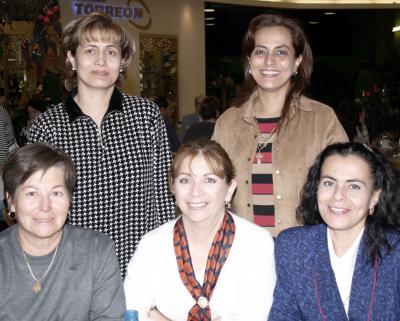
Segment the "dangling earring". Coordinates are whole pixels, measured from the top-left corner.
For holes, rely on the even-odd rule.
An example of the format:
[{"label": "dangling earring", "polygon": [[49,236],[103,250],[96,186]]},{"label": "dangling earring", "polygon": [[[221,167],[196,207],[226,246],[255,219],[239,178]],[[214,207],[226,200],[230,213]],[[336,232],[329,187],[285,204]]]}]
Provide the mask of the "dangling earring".
[{"label": "dangling earring", "polygon": [[225,207],[226,209],[230,209],[231,207],[231,203],[226,201],[225,202]]},{"label": "dangling earring", "polygon": [[369,212],[368,210],[369,215],[373,215],[374,213],[374,208],[369,208]]},{"label": "dangling earring", "polygon": [[250,75],[252,74],[252,70],[250,68],[249,71],[248,71]]},{"label": "dangling earring", "polygon": [[72,71],[76,71],[75,67],[73,65],[72,67]]},{"label": "dangling earring", "polygon": [[123,71],[122,67],[119,71],[121,74]]},{"label": "dangling earring", "polygon": [[16,215],[15,212],[14,212],[10,210],[9,209],[7,214],[10,220],[13,221],[16,219]]},{"label": "dangling earring", "polygon": [[297,76],[298,73],[297,70],[295,71],[293,71],[292,76]]}]

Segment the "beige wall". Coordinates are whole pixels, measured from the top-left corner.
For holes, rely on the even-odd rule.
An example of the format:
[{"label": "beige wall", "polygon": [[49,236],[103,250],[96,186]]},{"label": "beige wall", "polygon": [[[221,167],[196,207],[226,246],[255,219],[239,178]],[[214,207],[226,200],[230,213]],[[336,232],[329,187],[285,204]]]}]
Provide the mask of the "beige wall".
[{"label": "beige wall", "polygon": [[[205,94],[205,52],[203,0],[144,0],[151,13],[152,23],[149,29],[143,31],[136,29],[127,22],[120,21],[120,24],[128,30],[134,39],[137,48],[137,53],[128,71],[128,76],[124,83],[123,90],[128,93],[134,95],[140,95],[139,60],[139,33],[159,35],[170,35],[178,37],[178,81],[179,103],[179,116],[181,119],[183,115],[193,112],[194,108],[194,97],[200,94]],[[63,26],[69,21],[74,18],[71,5],[72,1],[60,1],[61,17],[61,22]],[[126,1],[111,0],[107,0],[107,4],[126,4]]]}]

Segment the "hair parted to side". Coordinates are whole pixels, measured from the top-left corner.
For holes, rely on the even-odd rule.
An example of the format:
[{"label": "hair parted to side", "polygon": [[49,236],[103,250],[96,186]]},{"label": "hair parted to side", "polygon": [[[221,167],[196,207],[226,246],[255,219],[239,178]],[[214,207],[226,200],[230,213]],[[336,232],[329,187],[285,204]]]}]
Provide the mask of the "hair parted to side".
[{"label": "hair parted to side", "polygon": [[[70,51],[73,56],[75,56],[77,47],[81,44],[91,40],[109,41],[115,44],[121,51],[123,62],[121,67],[122,71],[117,79],[116,86],[120,87],[123,79],[126,75],[127,69],[130,64],[135,53],[135,44],[131,36],[120,26],[112,21],[112,20],[107,14],[100,12],[94,12],[86,16],[82,16],[69,22],[63,29],[62,40],[65,53]],[[65,88],[69,91],[77,87],[77,76],[76,71],[72,70],[72,66],[67,58],[66,65],[66,73]]]},{"label": "hair parted to side", "polygon": [[71,201],[76,181],[77,172],[72,160],[67,154],[45,143],[36,143],[24,146],[10,155],[4,166],[3,171],[4,190],[13,200],[15,197],[17,188],[27,180],[35,173],[39,171],[44,171],[44,172],[53,167],[60,167],[64,172],[64,181]]},{"label": "hair parted to side", "polygon": [[370,258],[372,265],[376,254],[381,257],[384,249],[390,251],[392,247],[388,242],[386,237],[386,233],[392,230],[400,231],[400,216],[398,213],[400,206],[400,172],[383,156],[369,147],[359,143],[338,143],[326,147],[318,156],[316,160],[309,170],[306,182],[301,192],[299,205],[296,210],[296,216],[298,221],[305,225],[312,225],[324,223],[318,209],[317,193],[320,180],[322,166],[328,157],[336,155],[343,156],[355,156],[365,161],[368,165],[370,170],[370,174],[374,182],[374,191],[381,190],[379,200],[374,209],[374,215],[367,215],[366,226],[366,243],[367,255]]},{"label": "hair parted to side", "polygon": [[286,119],[290,105],[295,97],[302,95],[309,85],[311,80],[311,76],[313,68],[313,58],[312,51],[307,38],[299,22],[293,19],[277,13],[270,13],[256,16],[251,21],[243,39],[242,46],[244,65],[244,75],[245,79],[242,93],[235,102],[235,106],[239,107],[246,102],[257,88],[257,85],[249,71],[250,71],[249,58],[255,47],[255,35],[257,31],[264,27],[285,27],[290,33],[295,53],[296,58],[302,56],[302,60],[297,70],[297,75],[291,78],[289,87],[284,104],[281,117],[281,123]]},{"label": "hair parted to side", "polygon": [[171,189],[174,180],[179,174],[183,162],[187,157],[192,161],[195,157],[200,156],[204,158],[212,170],[214,174],[221,178],[224,178],[227,184],[231,183],[235,176],[235,172],[233,164],[225,150],[221,146],[220,144],[214,141],[206,139],[195,139],[182,144],[178,150],[171,165],[169,173],[169,184]]}]

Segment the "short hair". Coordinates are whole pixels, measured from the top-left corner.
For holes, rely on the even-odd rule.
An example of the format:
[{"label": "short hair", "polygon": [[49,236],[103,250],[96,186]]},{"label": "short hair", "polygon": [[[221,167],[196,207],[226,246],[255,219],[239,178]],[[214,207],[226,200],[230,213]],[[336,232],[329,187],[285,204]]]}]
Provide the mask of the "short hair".
[{"label": "short hair", "polygon": [[13,199],[15,198],[17,188],[25,182],[35,173],[39,171],[44,171],[44,172],[53,167],[61,167],[64,172],[64,182],[71,200],[76,181],[77,172],[72,160],[67,154],[45,143],[34,143],[20,148],[10,155],[4,166],[3,171],[4,191]]},{"label": "short hair", "polygon": [[202,100],[207,96],[204,95],[199,95],[195,97],[195,104],[201,104]]},{"label": "short hair", "polygon": [[37,111],[42,112],[42,113],[46,111],[48,106],[46,102],[44,100],[37,96],[33,96],[27,103],[26,105],[26,109],[27,109],[29,105],[31,107]]},{"label": "short hair", "polygon": [[169,173],[169,182],[170,188],[172,188],[173,182],[178,175],[184,160],[189,157],[191,161],[197,156],[202,156],[206,161],[212,170],[214,174],[224,179],[229,185],[235,176],[235,172],[233,164],[231,160],[226,152],[218,142],[205,139],[195,139],[182,144],[178,150],[171,165]]},{"label": "short hair", "polygon": [[200,107],[200,114],[203,119],[203,120],[207,120],[218,117],[217,116],[217,114],[221,107],[220,101],[216,97],[212,96],[206,96],[202,101]]},{"label": "short hair", "polygon": [[291,103],[296,96],[300,96],[307,88],[310,84],[313,67],[313,58],[312,51],[307,38],[299,22],[292,18],[276,13],[269,13],[256,16],[251,21],[243,39],[242,47],[244,66],[244,73],[245,79],[244,84],[244,88],[242,93],[235,103],[239,107],[249,99],[251,95],[256,89],[257,85],[249,71],[250,67],[248,59],[255,47],[255,35],[258,30],[264,27],[284,27],[290,32],[293,47],[295,51],[295,58],[302,56],[302,60],[297,70],[297,75],[291,78],[288,92],[285,99],[281,117],[282,123],[288,115],[288,111]]},{"label": "short hair", "polygon": [[[120,48],[123,61],[121,68],[122,70],[115,85],[120,87],[123,79],[135,53],[135,45],[133,40],[129,33],[120,26],[112,21],[112,20],[107,14],[100,12],[94,12],[86,16],[82,16],[71,21],[67,24],[63,30],[62,36],[62,40],[65,53],[67,53],[69,50],[74,57],[78,46],[86,41],[94,39],[96,31],[100,36],[102,41],[110,41]],[[72,66],[67,58],[66,67],[66,73],[65,88],[69,91],[77,87],[77,76],[76,71],[72,70]]]},{"label": "short hair", "polygon": [[387,232],[400,229],[400,217],[398,213],[400,206],[400,173],[387,159],[378,152],[374,151],[369,147],[360,143],[338,143],[326,147],[318,156],[316,160],[309,170],[306,182],[300,194],[300,203],[296,210],[296,216],[299,222],[305,225],[311,225],[324,223],[318,209],[317,193],[320,180],[322,166],[328,157],[336,155],[343,156],[355,156],[365,161],[368,165],[371,176],[374,182],[374,191],[381,190],[379,200],[375,206],[373,215],[368,215],[366,222],[366,244],[367,254],[371,261],[375,260],[375,255],[382,256],[382,246],[386,248],[390,251],[391,247],[386,237]]},{"label": "short hair", "polygon": [[158,96],[155,100],[154,98],[154,103],[160,108],[167,108],[169,104],[169,103],[166,97],[162,96]]}]

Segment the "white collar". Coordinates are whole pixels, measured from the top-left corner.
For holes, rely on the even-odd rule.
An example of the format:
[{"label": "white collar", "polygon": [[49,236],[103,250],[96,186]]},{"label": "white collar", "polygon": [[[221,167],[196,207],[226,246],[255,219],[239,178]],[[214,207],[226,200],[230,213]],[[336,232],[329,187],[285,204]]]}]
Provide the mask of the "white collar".
[{"label": "white collar", "polygon": [[328,227],[327,229],[327,237],[329,254],[331,266],[334,272],[336,281],[344,308],[345,308],[346,314],[348,313],[352,280],[359,246],[364,230],[363,228],[348,250],[342,256],[338,257],[334,250],[333,243]]}]

